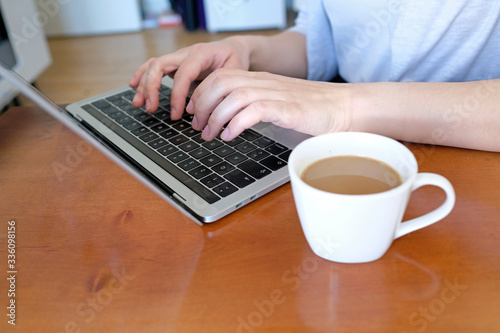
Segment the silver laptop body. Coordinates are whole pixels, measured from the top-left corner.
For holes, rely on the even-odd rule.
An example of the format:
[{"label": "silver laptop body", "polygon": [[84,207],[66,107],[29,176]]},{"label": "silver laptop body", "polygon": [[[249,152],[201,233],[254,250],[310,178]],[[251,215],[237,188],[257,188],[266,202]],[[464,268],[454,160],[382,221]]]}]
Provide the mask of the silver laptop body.
[{"label": "silver laptop body", "polygon": [[[215,176],[224,182],[212,188],[199,180],[190,176],[195,170],[186,169],[174,170],[170,158],[178,156],[154,154],[150,151],[157,151],[146,142],[144,146],[139,144],[129,136],[121,125],[117,124],[93,105],[100,105],[97,101],[112,101],[121,96],[129,96],[133,94],[130,87],[124,87],[81,101],[71,104],[64,109],[58,106],[0,61],[0,75],[26,96],[48,113],[102,152],[117,164],[166,201],[198,224],[213,222],[243,206],[287,182],[289,178],[285,157],[281,160],[273,157],[282,167],[276,170],[262,167],[263,177],[253,177],[239,169],[239,164],[232,160],[228,164],[229,156],[219,156],[223,163],[208,169]],[[267,123],[260,123],[252,128],[250,139],[255,136],[262,136],[254,142],[250,142],[249,146],[262,142],[261,138],[274,142],[276,147],[291,149],[309,136],[291,130],[283,129]],[[224,174],[220,169],[225,166],[231,167],[233,173],[244,174],[248,184],[234,184],[228,174]],[[164,91],[168,91],[172,86],[173,80],[166,76],[163,80]],[[267,154],[274,149],[270,146],[255,148]],[[253,152],[236,152],[246,160]],[[230,194],[224,193],[224,185],[229,189],[238,189]],[[188,150],[187,155],[191,163],[195,160]],[[188,143],[192,141],[192,137],[184,136]],[[202,151],[204,143],[196,142]],[[247,160],[245,166],[256,164]],[[200,171],[203,165],[196,161]],[[209,148],[210,156],[216,155]],[[169,147],[176,144],[168,141]],[[189,146],[185,140],[182,144]]]}]

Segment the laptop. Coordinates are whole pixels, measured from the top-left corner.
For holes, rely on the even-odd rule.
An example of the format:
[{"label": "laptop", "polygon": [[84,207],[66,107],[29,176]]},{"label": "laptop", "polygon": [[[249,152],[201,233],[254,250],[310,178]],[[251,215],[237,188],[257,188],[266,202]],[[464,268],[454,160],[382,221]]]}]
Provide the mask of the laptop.
[{"label": "laptop", "polygon": [[131,101],[136,92],[132,88],[125,86],[69,105],[64,109],[54,103],[2,62],[0,62],[0,76],[48,113],[91,144],[167,202],[198,224],[211,223],[246,205],[289,181],[287,162],[291,150],[309,136],[292,130],[280,128],[269,123],[259,123],[230,142],[224,142],[219,137],[209,142],[203,140],[200,133],[191,128],[191,115],[186,113],[180,121],[171,121],[169,112],[171,91],[173,80],[167,76],[163,79],[160,91],[160,107],[154,114],[147,114],[143,108],[133,108]]}]

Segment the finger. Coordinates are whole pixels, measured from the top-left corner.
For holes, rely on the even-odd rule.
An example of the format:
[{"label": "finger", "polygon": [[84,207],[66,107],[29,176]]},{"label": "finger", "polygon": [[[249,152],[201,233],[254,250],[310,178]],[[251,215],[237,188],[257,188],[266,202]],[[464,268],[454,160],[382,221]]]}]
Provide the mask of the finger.
[{"label": "finger", "polygon": [[[190,105],[197,120],[197,123],[200,128],[196,128],[199,130],[207,126],[210,117],[215,108],[232,92],[243,87],[247,89],[253,88],[258,88],[267,83],[255,79],[253,74],[242,70],[226,69],[218,69],[206,78],[197,88],[193,93]],[[230,99],[231,105],[237,102],[238,98],[240,102],[244,99],[247,104],[251,102],[248,96],[242,96],[234,99]],[[242,90],[238,95],[246,94]],[[240,106],[244,107],[249,104]]]},{"label": "finger", "polygon": [[237,88],[229,93],[229,95],[225,98],[215,107],[208,120],[207,126],[208,128],[205,133],[204,139],[209,140],[213,139],[219,133],[223,126],[227,123],[242,110],[254,103],[264,100],[269,100],[279,98],[279,93],[269,89],[249,87],[244,87],[240,88]]},{"label": "finger", "polygon": [[201,74],[212,67],[212,60],[204,55],[203,52],[196,52],[197,48],[193,48],[193,52],[188,56],[177,70],[174,77],[174,83],[172,88],[171,107],[171,117],[175,120],[179,119],[182,115],[186,106],[186,100],[192,83],[198,79],[199,79]]},{"label": "finger", "polygon": [[288,127],[286,119],[282,119],[287,115],[282,111],[286,109],[286,102],[279,100],[260,100],[252,103],[234,116],[220,135],[222,140],[227,141],[231,141],[239,135],[245,130],[255,125],[260,122],[270,122],[286,128]]},{"label": "finger", "polygon": [[[137,91],[133,102],[134,106],[139,107],[146,104],[146,111],[153,112],[158,108],[159,100],[159,96],[158,92],[161,86],[162,77],[170,73],[176,71],[183,59],[183,52],[178,51],[172,54],[165,55],[158,58],[153,58],[144,65],[144,68],[141,68],[136,72],[138,78],[140,75],[140,80],[137,86]],[[135,75],[134,77],[131,83],[135,83],[136,77]]]},{"label": "finger", "polygon": [[143,92],[143,88],[139,86],[141,79],[146,71],[149,65],[154,59],[155,58],[151,58],[137,69],[133,77],[129,82],[129,86],[133,88],[137,88],[136,93],[133,99],[132,104],[136,107],[141,107],[145,104],[145,100]]},{"label": "finger", "polygon": [[151,58],[143,64],[137,69],[132,78],[129,82],[129,86],[133,88],[135,88],[139,85],[140,81],[141,78],[149,65],[149,63],[155,58]]},{"label": "finger", "polygon": [[163,76],[163,71],[161,61],[153,60],[149,65],[142,77],[139,85],[137,88],[137,95],[142,96],[142,101],[144,105],[145,102],[146,112],[154,112],[158,108],[159,102],[159,90],[161,86],[161,80]]}]

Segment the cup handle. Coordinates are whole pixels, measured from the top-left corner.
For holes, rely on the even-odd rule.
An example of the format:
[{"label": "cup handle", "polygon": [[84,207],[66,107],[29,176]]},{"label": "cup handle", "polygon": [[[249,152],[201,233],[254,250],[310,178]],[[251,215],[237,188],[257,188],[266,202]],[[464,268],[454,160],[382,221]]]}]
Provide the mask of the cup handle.
[{"label": "cup handle", "polygon": [[400,223],[399,228],[396,233],[395,239],[409,233],[428,226],[446,217],[451,211],[455,203],[455,192],[453,187],[449,181],[443,176],[431,173],[419,173],[416,178],[412,186],[412,192],[420,187],[427,185],[433,185],[442,188],[446,194],[446,200],[440,207],[426,214],[408,221]]}]

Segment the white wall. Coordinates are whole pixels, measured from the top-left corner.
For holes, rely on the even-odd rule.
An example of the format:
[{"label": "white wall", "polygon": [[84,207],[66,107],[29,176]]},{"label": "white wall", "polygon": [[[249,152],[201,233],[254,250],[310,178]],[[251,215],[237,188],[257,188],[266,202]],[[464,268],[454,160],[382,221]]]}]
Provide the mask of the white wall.
[{"label": "white wall", "polygon": [[[34,0],[0,0],[0,7],[14,52],[16,57],[17,63],[14,69],[29,82],[34,82],[39,75],[51,64],[51,57],[43,27],[43,16],[38,9]],[[4,80],[0,80],[0,108],[2,108],[14,98],[18,94],[16,90],[9,85]]]},{"label": "white wall", "polygon": [[207,29],[209,32],[228,31],[250,30],[257,29],[282,28],[286,28],[286,0],[253,0],[249,1],[241,0],[204,0],[204,6]]},{"label": "white wall", "polygon": [[115,33],[138,31],[142,29],[142,15],[139,0],[36,0],[41,11],[47,13],[48,21],[45,27],[46,34],[49,36],[76,36]]}]

